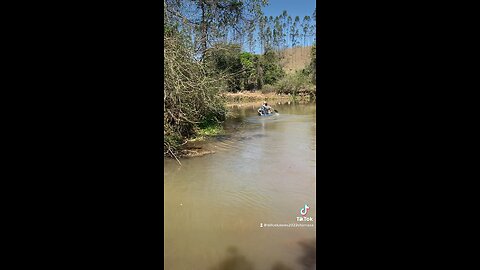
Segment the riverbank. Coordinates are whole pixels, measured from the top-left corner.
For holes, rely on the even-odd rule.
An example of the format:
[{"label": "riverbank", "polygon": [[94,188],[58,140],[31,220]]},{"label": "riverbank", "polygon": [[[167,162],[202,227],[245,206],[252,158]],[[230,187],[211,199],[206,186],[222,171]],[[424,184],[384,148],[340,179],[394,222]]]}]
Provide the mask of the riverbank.
[{"label": "riverbank", "polygon": [[251,103],[255,102],[262,101],[272,102],[277,101],[281,102],[286,101],[286,102],[291,101],[310,101],[311,97],[307,94],[303,93],[298,93],[300,94],[295,96],[290,94],[278,94],[274,92],[264,93],[260,91],[239,91],[241,92],[233,93],[228,92],[221,95],[225,98],[227,107],[234,105],[242,105],[247,103]]}]

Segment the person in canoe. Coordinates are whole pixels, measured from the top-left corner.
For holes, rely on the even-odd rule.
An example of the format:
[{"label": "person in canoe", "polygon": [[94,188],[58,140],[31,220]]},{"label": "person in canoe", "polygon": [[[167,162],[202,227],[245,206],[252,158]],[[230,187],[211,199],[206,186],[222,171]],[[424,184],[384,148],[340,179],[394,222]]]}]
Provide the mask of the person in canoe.
[{"label": "person in canoe", "polygon": [[263,115],[272,114],[273,112],[272,108],[266,103],[268,102],[264,102],[263,104],[258,110],[259,115]]}]

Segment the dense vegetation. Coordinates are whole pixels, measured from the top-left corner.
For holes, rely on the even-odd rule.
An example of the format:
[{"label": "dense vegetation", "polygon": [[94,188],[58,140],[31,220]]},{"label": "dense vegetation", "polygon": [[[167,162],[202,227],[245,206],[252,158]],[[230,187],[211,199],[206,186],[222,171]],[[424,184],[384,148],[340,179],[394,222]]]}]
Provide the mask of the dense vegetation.
[{"label": "dense vegetation", "polygon": [[[294,19],[285,11],[277,17],[265,16],[262,12],[262,8],[269,3],[265,0],[248,0],[244,1],[234,0],[164,0],[164,44],[165,48],[164,55],[164,153],[173,155],[178,145],[183,143],[185,138],[192,137],[203,128],[207,129],[224,120],[226,112],[220,93],[223,91],[236,92],[240,90],[259,90],[265,87],[279,92],[295,94],[299,91],[314,83],[316,70],[314,62],[297,74],[286,76],[281,64],[282,50],[289,47],[307,44],[307,40],[314,38],[315,27],[310,16],[305,16],[302,22],[297,15]],[[260,53],[255,54],[255,48],[259,48]],[[311,55],[315,58],[315,48]],[[315,11],[312,19],[315,21]]]},{"label": "dense vegetation", "polygon": [[225,116],[225,109],[219,94],[221,86],[216,83],[218,78],[208,73],[205,64],[194,59],[183,38],[175,29],[167,27],[164,38],[164,48],[165,52],[164,61],[164,152],[172,154],[174,150],[183,139],[189,137],[195,133],[198,127],[223,120]]}]

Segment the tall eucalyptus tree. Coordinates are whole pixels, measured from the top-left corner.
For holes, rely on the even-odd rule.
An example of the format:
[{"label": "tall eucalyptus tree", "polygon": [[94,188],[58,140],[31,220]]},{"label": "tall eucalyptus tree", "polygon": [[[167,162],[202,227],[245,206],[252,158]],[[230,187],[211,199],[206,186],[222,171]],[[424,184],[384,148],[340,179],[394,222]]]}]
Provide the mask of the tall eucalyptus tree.
[{"label": "tall eucalyptus tree", "polygon": [[256,26],[254,22],[252,21],[248,23],[247,34],[247,43],[249,51],[252,53],[254,52],[255,45],[256,41],[255,34]]},{"label": "tall eucalyptus tree", "polygon": [[[287,21],[287,27],[289,35],[288,34],[287,41],[287,47],[289,47],[289,44],[288,44],[292,38],[292,34],[293,32],[292,30],[293,20],[291,16],[288,16]],[[292,46],[290,42],[290,47]]]},{"label": "tall eucalyptus tree", "polygon": [[306,40],[307,42],[307,38],[310,34],[309,30],[310,28],[310,23],[311,19],[310,16],[306,16],[304,17],[303,26],[303,31],[304,41],[304,45],[305,47],[307,45]]},{"label": "tall eucalyptus tree", "polygon": [[282,25],[280,21],[280,17],[278,16],[276,16],[274,20],[274,41],[275,47],[277,51],[280,51],[282,42],[283,32]]},{"label": "tall eucalyptus tree", "polygon": [[282,39],[282,49],[285,50],[288,45],[287,46],[288,33],[288,29],[287,24],[288,14],[286,10],[285,9],[282,13],[281,18]]},{"label": "tall eucalyptus tree", "polygon": [[262,13],[262,7],[268,4],[268,0],[182,0],[164,0],[165,12],[165,18],[169,23],[189,27],[195,31],[195,37],[198,41],[194,43],[198,46],[194,49],[200,54],[203,59],[208,48],[213,45],[216,41],[228,38],[229,31],[233,39],[238,41],[245,31],[248,26],[248,22],[258,20]]},{"label": "tall eucalyptus tree", "polygon": [[259,28],[258,32],[259,36],[261,53],[262,54],[264,53],[264,49],[266,46],[266,31],[267,17],[265,16],[261,16],[259,20]]}]

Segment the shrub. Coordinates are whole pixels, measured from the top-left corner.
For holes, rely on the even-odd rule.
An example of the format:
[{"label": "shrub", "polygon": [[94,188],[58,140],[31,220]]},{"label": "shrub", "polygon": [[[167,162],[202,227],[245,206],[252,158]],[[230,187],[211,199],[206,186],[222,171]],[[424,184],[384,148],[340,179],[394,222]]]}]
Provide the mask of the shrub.
[{"label": "shrub", "polygon": [[269,93],[275,92],[276,91],[276,87],[273,86],[269,84],[265,84],[267,85],[264,85],[261,92],[264,94]]},{"label": "shrub", "polygon": [[299,91],[308,89],[310,85],[310,80],[308,76],[302,71],[291,74],[290,74],[290,75],[286,76],[277,82],[275,85],[276,88],[278,93],[296,95]]},{"label": "shrub", "polygon": [[164,130],[164,153],[172,152],[184,139],[194,135],[197,129],[200,124],[224,120],[226,112],[223,101],[218,94],[222,85],[212,74],[208,74],[203,63],[196,60],[181,37],[173,31],[164,34]]}]

